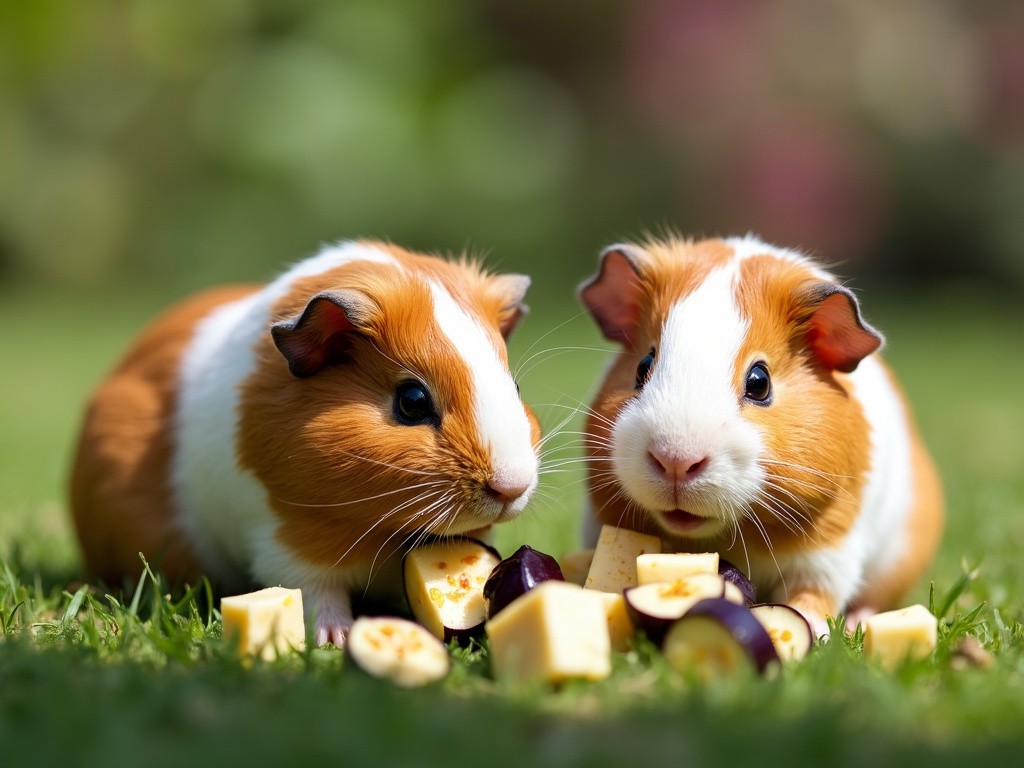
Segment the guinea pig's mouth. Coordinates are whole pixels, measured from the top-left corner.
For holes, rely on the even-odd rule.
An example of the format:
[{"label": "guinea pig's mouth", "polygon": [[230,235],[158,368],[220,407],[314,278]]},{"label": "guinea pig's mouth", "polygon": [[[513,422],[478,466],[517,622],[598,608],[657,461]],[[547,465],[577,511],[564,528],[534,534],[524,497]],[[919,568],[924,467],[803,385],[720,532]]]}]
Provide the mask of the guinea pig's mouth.
[{"label": "guinea pig's mouth", "polygon": [[666,527],[675,532],[684,533],[691,533],[696,531],[707,523],[713,521],[709,518],[694,514],[678,508],[667,511],[661,511],[660,515]]}]

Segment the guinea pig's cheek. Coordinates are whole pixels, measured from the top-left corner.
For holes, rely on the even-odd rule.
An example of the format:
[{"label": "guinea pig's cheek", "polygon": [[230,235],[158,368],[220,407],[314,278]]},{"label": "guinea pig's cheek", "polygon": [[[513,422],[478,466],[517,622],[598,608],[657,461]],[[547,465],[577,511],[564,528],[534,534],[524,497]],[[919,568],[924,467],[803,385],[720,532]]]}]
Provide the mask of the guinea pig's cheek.
[{"label": "guinea pig's cheek", "polygon": [[761,458],[765,449],[763,440],[759,432],[753,425],[741,421],[725,433],[723,456],[726,458],[715,478],[721,494],[731,507],[738,510],[748,510],[750,505],[761,495],[765,482],[765,474],[761,464]]}]

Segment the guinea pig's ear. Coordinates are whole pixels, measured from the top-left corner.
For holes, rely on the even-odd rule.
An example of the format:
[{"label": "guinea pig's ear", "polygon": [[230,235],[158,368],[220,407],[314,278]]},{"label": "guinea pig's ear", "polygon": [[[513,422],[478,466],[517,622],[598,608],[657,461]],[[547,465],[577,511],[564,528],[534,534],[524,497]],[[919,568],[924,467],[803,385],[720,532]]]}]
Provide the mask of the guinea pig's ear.
[{"label": "guinea pig's ear", "polygon": [[639,297],[641,280],[642,253],[635,246],[619,244],[608,247],[600,254],[600,267],[598,273],[579,288],[579,296],[597,323],[606,339],[629,345],[636,332],[640,313]]},{"label": "guinea pig's ear", "polygon": [[531,283],[531,279],[527,275],[515,274],[501,274],[490,277],[490,286],[492,293],[500,297],[501,307],[499,318],[499,329],[502,336],[507,338],[525,315],[529,313],[529,308],[524,302],[525,295]]},{"label": "guinea pig's ear", "polygon": [[356,331],[367,322],[370,312],[370,301],[361,293],[354,291],[329,291],[314,295],[300,314],[274,324],[271,328],[272,337],[276,346],[288,362],[290,372],[297,377],[309,377],[319,372],[326,366],[344,359],[346,355],[348,334]]},{"label": "guinea pig's ear", "polygon": [[806,301],[812,311],[808,319],[807,340],[820,363],[828,369],[849,373],[856,369],[860,361],[880,348],[884,342],[883,336],[863,319],[858,301],[850,290],[832,283],[814,283],[805,293]]}]

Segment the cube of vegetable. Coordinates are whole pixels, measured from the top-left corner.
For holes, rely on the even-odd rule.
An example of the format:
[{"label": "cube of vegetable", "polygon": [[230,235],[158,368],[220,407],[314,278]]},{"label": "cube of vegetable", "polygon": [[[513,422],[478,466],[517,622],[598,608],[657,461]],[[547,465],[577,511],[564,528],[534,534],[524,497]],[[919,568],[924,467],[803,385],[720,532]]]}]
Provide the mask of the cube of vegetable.
[{"label": "cube of vegetable", "polygon": [[636,559],[637,581],[639,585],[660,582],[672,582],[699,573],[707,573],[718,574],[719,556],[717,552],[705,553],[648,553],[639,555]]},{"label": "cube of vegetable", "polygon": [[240,595],[223,597],[220,606],[223,623],[222,636],[234,644],[239,655],[260,657],[266,660],[271,660],[289,651],[304,648],[305,630],[301,590],[272,587],[254,592]]},{"label": "cube of vegetable", "polygon": [[510,556],[497,564],[492,570],[483,587],[483,596],[486,602],[487,618],[493,618],[503,608],[515,599],[544,581],[551,580],[564,580],[561,568],[553,557],[524,544]]},{"label": "cube of vegetable", "polygon": [[611,673],[610,642],[604,600],[600,595],[568,582],[551,580],[543,582],[511,603],[484,627],[490,642],[491,662],[495,677],[500,680],[523,681],[541,680],[556,683],[575,678],[595,680],[605,678]]},{"label": "cube of vegetable", "polygon": [[605,611],[611,648],[616,651],[624,651],[629,648],[630,640],[635,636],[635,628],[629,614],[623,593],[617,593],[595,592],[600,598]]},{"label": "cube of vegetable", "polygon": [[640,555],[661,552],[661,540],[657,537],[626,529],[605,525],[601,529],[591,565],[584,586],[589,589],[610,592],[620,592],[627,588],[637,585],[637,559]]},{"label": "cube of vegetable", "polygon": [[865,655],[880,662],[884,667],[891,669],[904,660],[919,660],[929,656],[937,645],[937,620],[924,605],[916,604],[902,609],[876,614],[868,618],[865,623],[864,647]]},{"label": "cube of vegetable", "polygon": [[407,600],[415,618],[437,637],[446,642],[454,638],[461,641],[482,634],[487,608],[483,592],[488,576],[501,559],[493,548],[477,540],[468,537],[437,541],[410,551],[403,559],[403,576]]},{"label": "cube of vegetable", "polygon": [[594,556],[594,548],[564,553],[560,563],[564,580],[581,585],[585,584]]}]

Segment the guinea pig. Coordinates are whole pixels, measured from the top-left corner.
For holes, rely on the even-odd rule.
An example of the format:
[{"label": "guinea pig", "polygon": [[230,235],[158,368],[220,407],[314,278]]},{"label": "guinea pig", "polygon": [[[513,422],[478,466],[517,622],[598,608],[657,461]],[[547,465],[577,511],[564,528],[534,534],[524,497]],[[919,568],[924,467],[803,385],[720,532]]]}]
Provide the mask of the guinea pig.
[{"label": "guinea pig", "polygon": [[592,547],[602,523],[658,534],[674,551],[716,551],[748,571],[761,600],[786,602],[801,610],[819,636],[827,632],[827,617],[846,613],[847,626],[898,603],[929,563],[941,538],[945,506],[939,477],[893,375],[878,354],[884,339],[862,316],[857,298],[830,273],[803,255],[750,237],[691,241],[676,238],[610,246],[601,254],[599,272],[580,287],[580,297],[606,338],[622,346],[601,383],[585,423],[589,500],[583,536]]},{"label": "guinea pig", "polygon": [[87,408],[70,479],[70,506],[89,575],[113,582],[141,573],[140,552],[177,583],[208,576],[220,592],[277,584],[302,589],[307,613],[315,616],[314,642],[342,644],[353,619],[351,595],[381,581],[379,571],[425,537],[471,532],[515,518],[525,507],[538,482],[539,424],[521,398],[508,366],[505,339],[522,317],[529,278],[515,274],[492,275],[470,261],[443,260],[374,241],[350,241],[327,248],[293,266],[267,285],[218,288],[186,300],[152,322],[98,388]]}]

